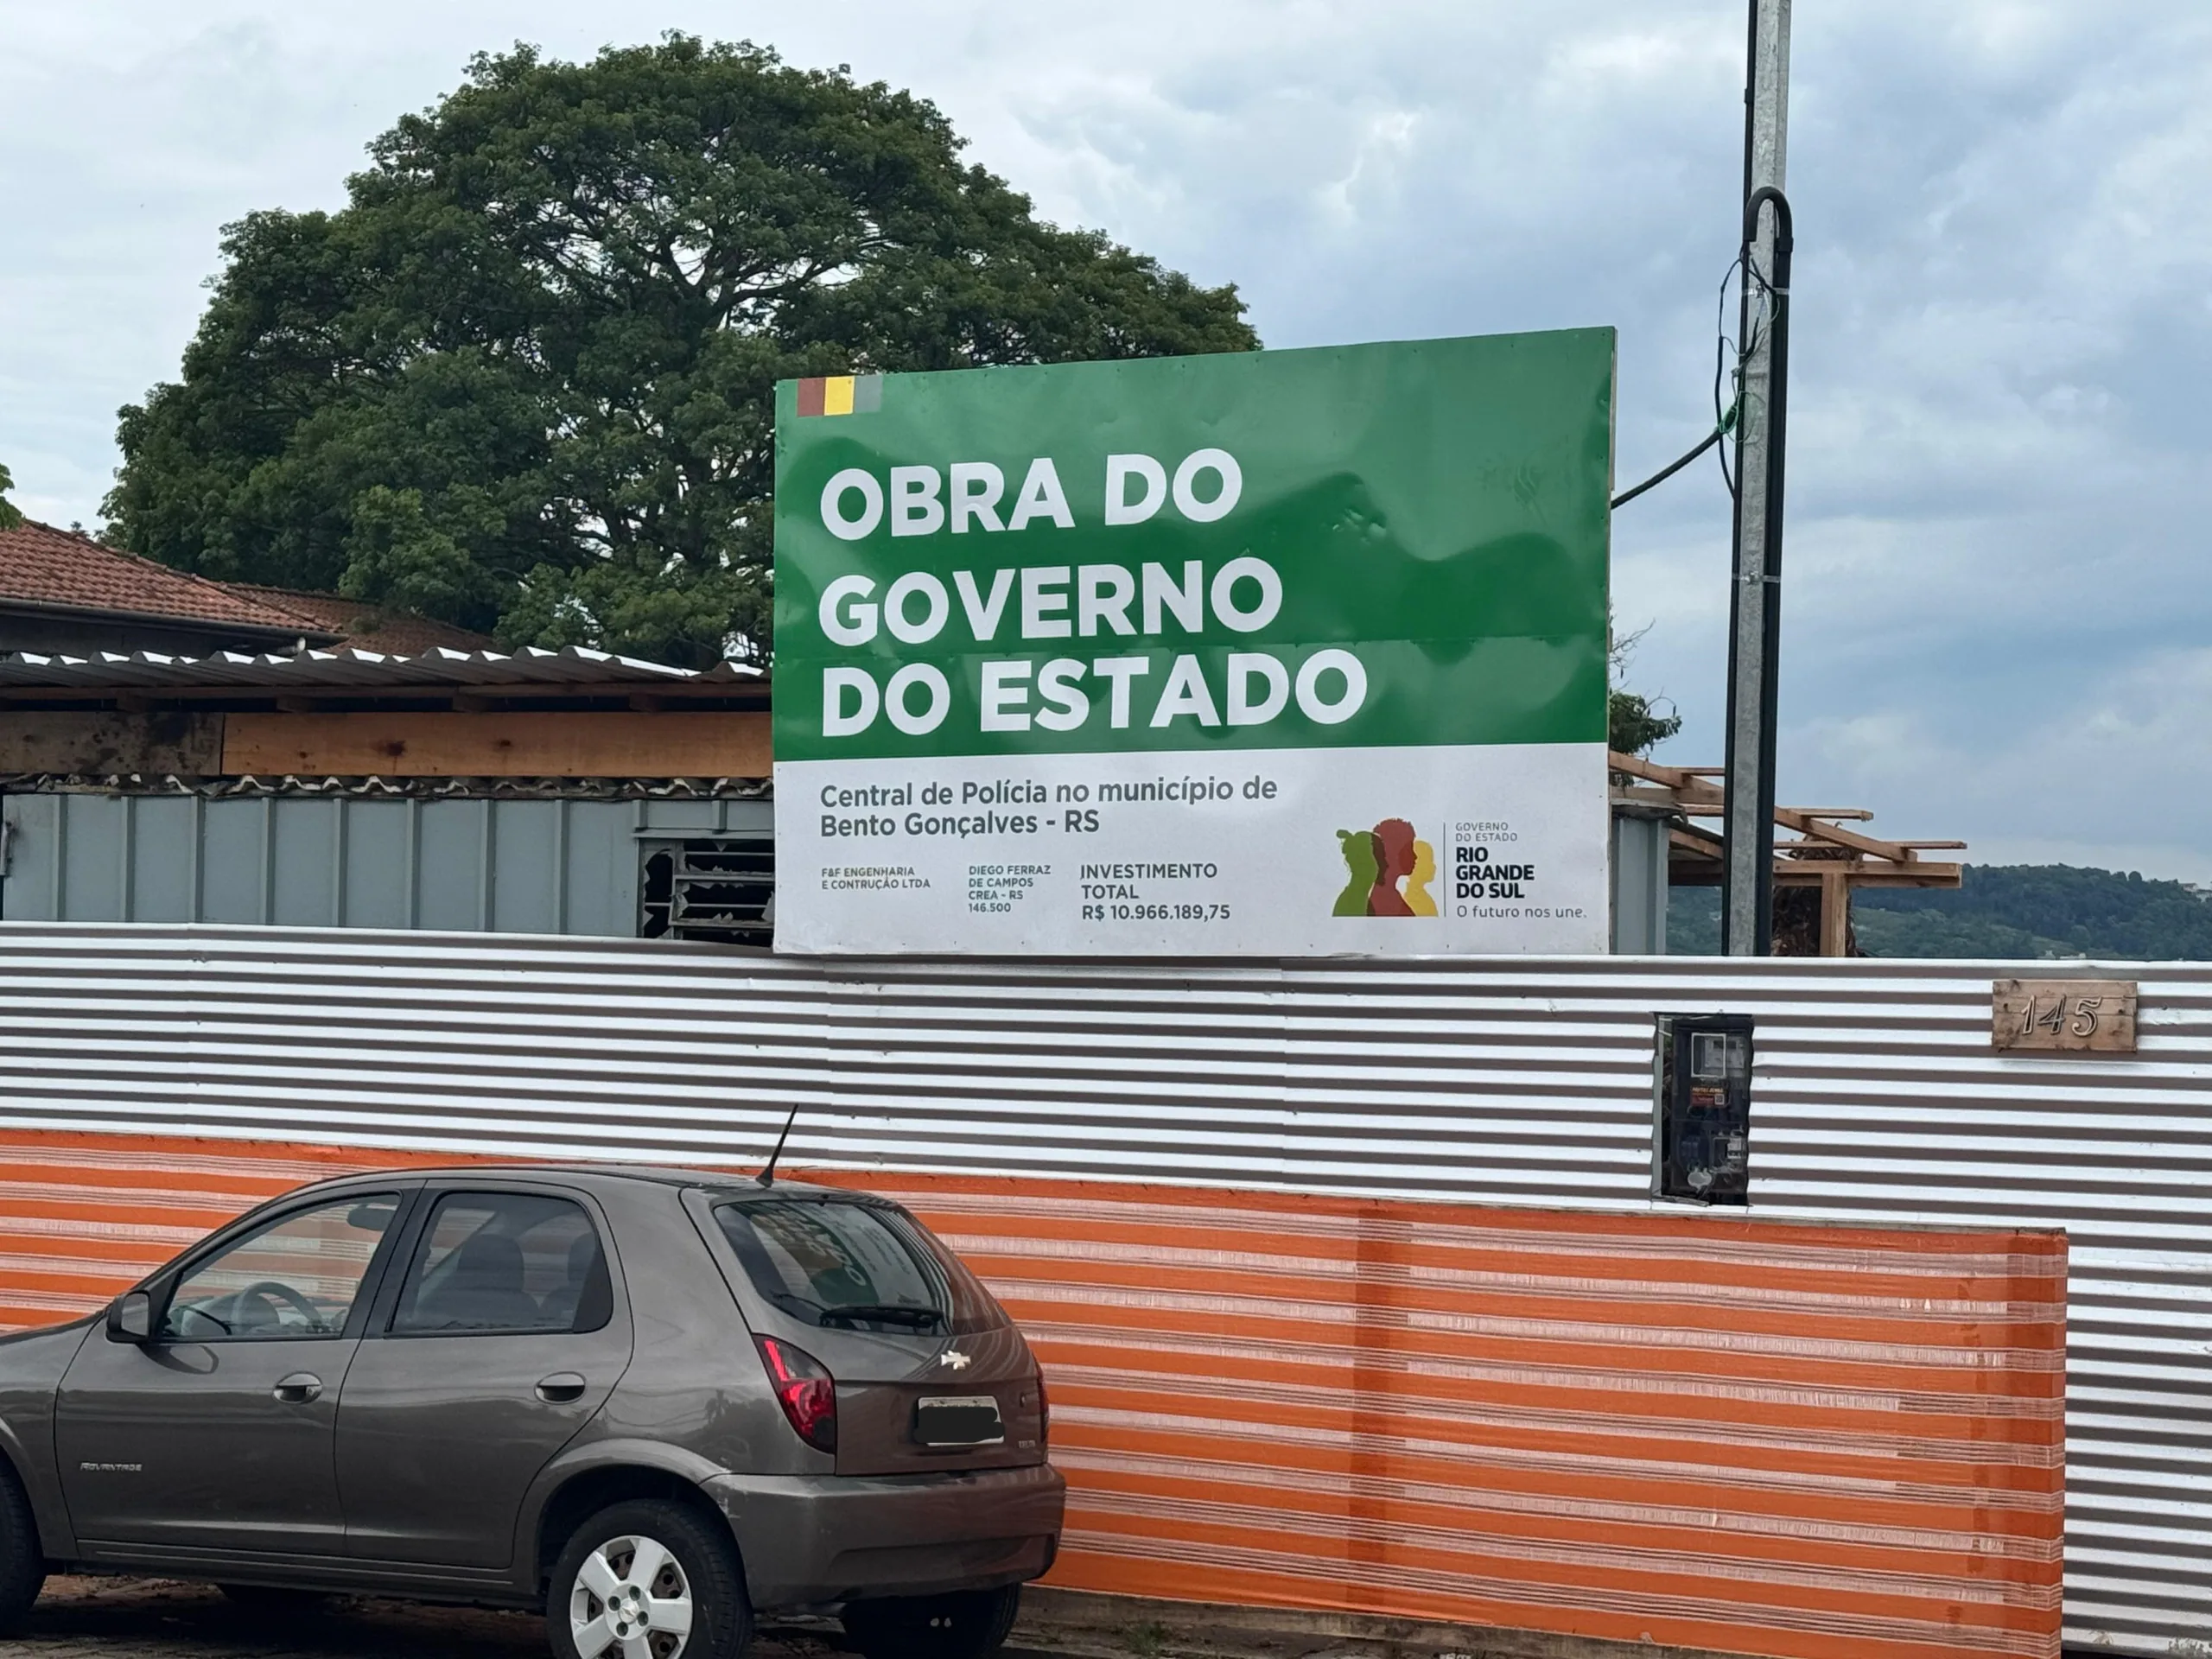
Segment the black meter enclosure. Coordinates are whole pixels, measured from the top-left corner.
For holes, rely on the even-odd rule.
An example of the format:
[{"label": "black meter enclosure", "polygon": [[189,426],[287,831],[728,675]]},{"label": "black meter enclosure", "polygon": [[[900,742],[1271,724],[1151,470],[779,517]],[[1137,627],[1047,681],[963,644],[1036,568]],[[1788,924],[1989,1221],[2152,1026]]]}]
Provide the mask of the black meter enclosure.
[{"label": "black meter enclosure", "polygon": [[1745,1014],[1658,1014],[1655,1101],[1654,1195],[1662,1199],[1713,1205],[1748,1205],[1751,1090],[1754,1020]]}]

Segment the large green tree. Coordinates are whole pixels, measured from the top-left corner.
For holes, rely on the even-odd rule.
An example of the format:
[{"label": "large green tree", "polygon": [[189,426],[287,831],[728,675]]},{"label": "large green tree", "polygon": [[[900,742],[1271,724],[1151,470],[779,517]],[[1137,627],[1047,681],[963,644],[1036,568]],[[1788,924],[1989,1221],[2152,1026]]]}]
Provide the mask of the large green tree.
[{"label": "large green tree", "polygon": [[658,46],[607,50],[585,65],[548,61],[530,48],[476,59],[458,91],[378,139],[338,213],[261,212],[226,229],[223,270],[178,379],[120,412],[124,465],[106,504],[111,534],[132,550],[212,575],[327,589],[495,630],[511,644],[588,644],[693,664],[767,645],[772,388],[782,377],[1248,349],[1257,346],[1233,288],[1205,289],[1100,235],[1040,223],[1025,196],[960,157],[962,142],[931,104],[881,85],[786,67],[769,50],[671,35]]}]

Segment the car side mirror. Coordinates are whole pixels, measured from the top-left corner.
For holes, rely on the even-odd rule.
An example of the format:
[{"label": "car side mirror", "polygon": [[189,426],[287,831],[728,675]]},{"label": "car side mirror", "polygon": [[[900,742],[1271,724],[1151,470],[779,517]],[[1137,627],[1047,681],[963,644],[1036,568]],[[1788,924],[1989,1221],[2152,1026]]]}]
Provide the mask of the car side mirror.
[{"label": "car side mirror", "polygon": [[144,1291],[132,1291],[118,1298],[110,1306],[107,1317],[107,1335],[111,1341],[144,1344],[152,1339],[153,1304],[151,1296]]}]

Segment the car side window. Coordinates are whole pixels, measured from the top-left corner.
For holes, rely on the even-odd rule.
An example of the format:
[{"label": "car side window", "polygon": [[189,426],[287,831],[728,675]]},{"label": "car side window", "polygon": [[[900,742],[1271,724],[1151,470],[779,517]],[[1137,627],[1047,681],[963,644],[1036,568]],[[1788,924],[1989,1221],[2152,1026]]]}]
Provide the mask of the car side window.
[{"label": "car side window", "polygon": [[415,1248],[390,1328],[396,1335],[582,1332],[603,1328],[612,1316],[612,1282],[600,1236],[583,1208],[573,1200],[523,1192],[450,1192],[439,1198]]},{"label": "car side window", "polygon": [[192,1267],[169,1298],[160,1334],[167,1338],[203,1342],[336,1337],[342,1332],[372,1262],[399,1207],[398,1194],[358,1195],[283,1217]]}]

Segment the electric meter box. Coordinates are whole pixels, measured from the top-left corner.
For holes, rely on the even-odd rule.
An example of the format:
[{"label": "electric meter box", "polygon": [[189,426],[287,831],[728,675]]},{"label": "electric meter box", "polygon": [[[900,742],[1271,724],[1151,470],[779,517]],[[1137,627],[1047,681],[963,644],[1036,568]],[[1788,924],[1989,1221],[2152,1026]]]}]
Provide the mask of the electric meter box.
[{"label": "electric meter box", "polygon": [[1754,1022],[1750,1016],[1729,1014],[1663,1014],[1657,1016],[1654,1152],[1654,1195],[1662,1199],[1707,1205],[1748,1205],[1751,1087]]}]

